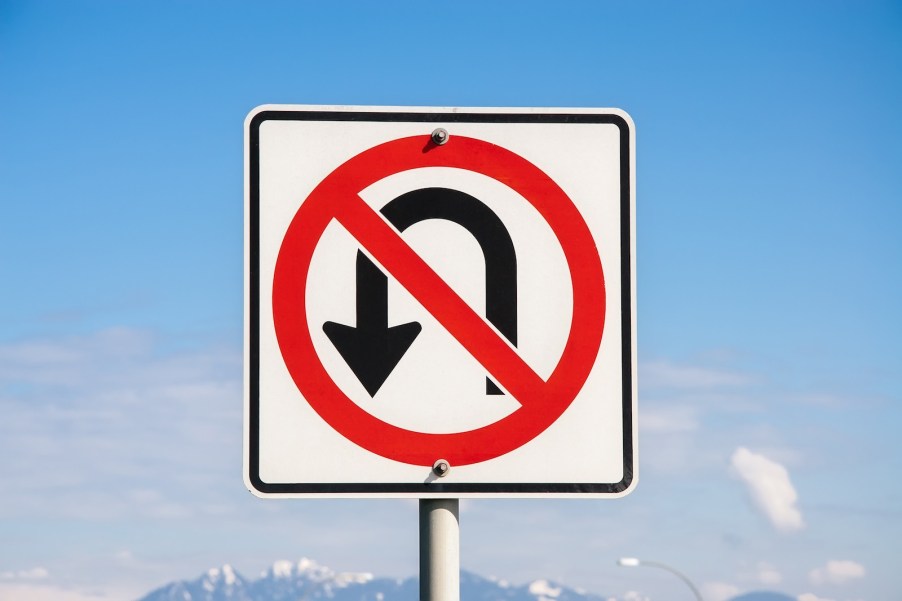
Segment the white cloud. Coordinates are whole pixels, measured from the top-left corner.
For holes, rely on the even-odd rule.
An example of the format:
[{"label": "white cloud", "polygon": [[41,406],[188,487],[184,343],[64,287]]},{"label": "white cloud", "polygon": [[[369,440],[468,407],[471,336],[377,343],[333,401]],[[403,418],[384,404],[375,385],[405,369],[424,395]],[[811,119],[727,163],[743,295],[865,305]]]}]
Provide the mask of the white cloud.
[{"label": "white cloud", "polygon": [[823,598],[811,593],[804,593],[797,596],[797,601],[834,601],[831,599]]},{"label": "white cloud", "polygon": [[42,580],[49,577],[49,571],[43,567],[35,567],[30,569],[15,571],[7,571],[0,573],[0,579],[5,580]]},{"label": "white cloud", "polygon": [[740,594],[741,589],[731,584],[719,582],[707,582],[702,585],[702,596],[707,601],[726,601]]},{"label": "white cloud", "polygon": [[742,562],[742,568],[737,577],[745,584],[745,588],[759,588],[762,586],[770,588],[775,587],[783,582],[783,575],[779,570],[767,561],[759,561],[754,563],[750,563]]},{"label": "white cloud", "polygon": [[136,516],[174,520],[204,513],[206,507],[220,507],[235,478],[234,473],[241,460],[241,355],[234,349],[168,350],[148,332],[124,328],[113,328],[86,335],[36,339],[0,344],[0,439],[0,456],[19,458],[0,465],[0,481],[16,483],[18,494],[0,496],[0,512],[11,517],[37,517],[50,515],[83,519],[103,519]]},{"label": "white cloud", "polygon": [[553,587],[547,580],[541,579],[543,580],[536,580],[529,585],[529,591],[532,595],[545,598],[555,598],[559,597],[562,589],[557,587]]},{"label": "white cloud", "polygon": [[866,573],[864,566],[854,561],[848,560],[830,560],[824,566],[813,569],[809,574],[809,581],[813,584],[817,585],[828,584],[844,584],[852,580],[863,578]]},{"label": "white cloud", "polygon": [[771,586],[776,585],[781,583],[783,579],[782,574],[769,564],[765,562],[760,562],[757,566],[757,580],[762,584]]},{"label": "white cloud", "polygon": [[752,379],[744,374],[728,371],[688,365],[680,365],[664,360],[643,363],[640,367],[643,388],[652,389],[660,388],[677,389],[691,389],[695,390],[742,386],[752,383]]},{"label": "white cloud", "polygon": [[677,406],[655,407],[640,407],[639,422],[640,428],[643,433],[658,433],[665,434],[694,432],[698,429],[699,425],[695,410],[687,406]]},{"label": "white cloud", "polygon": [[641,440],[644,435],[647,443],[642,459],[645,468],[655,471],[669,473],[688,472],[699,469],[697,441],[699,437],[695,435],[700,428],[699,411],[688,402],[670,402],[664,403],[651,401],[640,405],[638,420]]},{"label": "white cloud", "polygon": [[49,585],[19,584],[0,584],[0,601],[111,601],[119,597],[114,598],[101,593],[76,591]]},{"label": "white cloud", "polygon": [[731,457],[731,469],[745,484],[755,506],[772,524],[779,531],[788,532],[802,529],[804,525],[802,514],[796,506],[798,495],[784,466],[762,455],[754,453],[743,447],[738,447]]}]

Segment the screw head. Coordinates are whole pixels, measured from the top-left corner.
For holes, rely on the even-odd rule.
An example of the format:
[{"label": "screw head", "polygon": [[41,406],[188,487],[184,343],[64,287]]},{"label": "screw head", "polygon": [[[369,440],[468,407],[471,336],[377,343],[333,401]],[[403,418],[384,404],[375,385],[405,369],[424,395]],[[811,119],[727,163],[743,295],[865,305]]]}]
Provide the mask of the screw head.
[{"label": "screw head", "polygon": [[439,145],[443,145],[447,142],[449,138],[449,134],[447,130],[443,128],[436,128],[431,135],[431,139],[434,144]]},{"label": "screw head", "polygon": [[438,459],[434,464],[432,469],[434,474],[439,477],[443,477],[447,475],[450,471],[451,467],[449,461],[442,459]]}]

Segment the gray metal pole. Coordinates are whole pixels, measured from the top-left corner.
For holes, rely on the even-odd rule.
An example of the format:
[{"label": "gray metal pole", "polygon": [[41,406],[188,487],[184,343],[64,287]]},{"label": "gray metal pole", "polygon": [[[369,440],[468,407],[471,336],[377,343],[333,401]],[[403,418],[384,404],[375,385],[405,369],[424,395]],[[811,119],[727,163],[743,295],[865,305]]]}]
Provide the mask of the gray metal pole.
[{"label": "gray metal pole", "polygon": [[420,564],[420,601],[460,601],[460,550],[459,499],[419,499]]}]

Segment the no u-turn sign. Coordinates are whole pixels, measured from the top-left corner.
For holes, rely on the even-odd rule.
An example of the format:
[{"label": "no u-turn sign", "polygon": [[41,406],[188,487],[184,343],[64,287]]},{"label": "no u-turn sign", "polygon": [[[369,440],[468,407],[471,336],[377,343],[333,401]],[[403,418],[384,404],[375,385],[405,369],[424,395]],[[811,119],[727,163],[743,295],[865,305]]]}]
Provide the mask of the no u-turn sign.
[{"label": "no u-turn sign", "polygon": [[245,477],[250,490],[265,496],[621,496],[636,483],[636,421],[634,226],[634,129],[627,114],[614,110],[451,109],[267,106],[254,110],[246,120],[246,398]]}]

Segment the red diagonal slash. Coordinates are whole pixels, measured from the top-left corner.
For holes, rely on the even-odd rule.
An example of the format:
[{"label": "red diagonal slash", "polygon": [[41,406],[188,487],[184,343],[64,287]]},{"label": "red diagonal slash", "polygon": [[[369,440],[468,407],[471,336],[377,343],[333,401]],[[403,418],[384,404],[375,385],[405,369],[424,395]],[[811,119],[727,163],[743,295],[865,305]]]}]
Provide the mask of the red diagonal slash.
[{"label": "red diagonal slash", "polygon": [[358,196],[345,198],[336,210],[336,218],[409,293],[415,297],[514,398],[523,405],[537,401],[546,382],[491,328],[383,219]]}]

